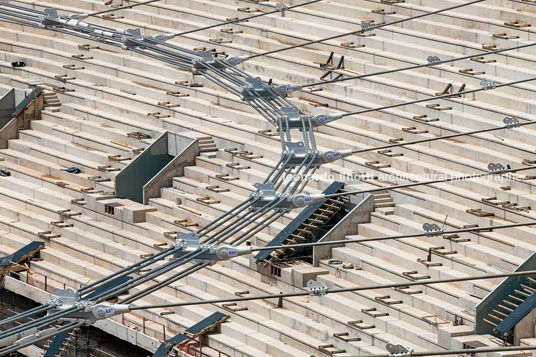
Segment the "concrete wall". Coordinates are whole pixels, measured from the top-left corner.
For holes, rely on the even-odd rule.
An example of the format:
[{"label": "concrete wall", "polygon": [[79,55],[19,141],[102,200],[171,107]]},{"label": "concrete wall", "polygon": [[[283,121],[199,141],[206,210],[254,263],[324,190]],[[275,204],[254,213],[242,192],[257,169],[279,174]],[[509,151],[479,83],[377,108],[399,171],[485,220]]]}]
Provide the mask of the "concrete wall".
[{"label": "concrete wall", "polygon": [[15,139],[17,138],[17,120],[13,119],[12,115],[15,110],[17,103],[24,98],[24,94],[22,91],[18,91],[13,88],[6,93],[0,100],[0,149],[4,149],[8,147],[8,140]]},{"label": "concrete wall", "polygon": [[160,188],[164,186],[170,186],[174,176],[179,176],[183,174],[185,166],[193,164],[198,152],[198,145],[196,139],[183,135],[168,131],[158,138],[116,176],[116,196],[126,198],[141,203],[148,202],[149,198],[160,196]]},{"label": "concrete wall", "polygon": [[17,119],[11,119],[7,124],[0,129],[0,149],[6,149],[8,146],[8,140],[16,139],[18,136],[17,123]]},{"label": "concrete wall", "polygon": [[[367,193],[355,195],[351,199],[352,203],[356,203],[356,205],[350,212],[319,240],[321,242],[339,240],[343,240],[347,234],[357,233],[357,225],[361,223],[369,223],[371,218],[371,213],[374,209],[374,200],[372,195]],[[318,266],[320,260],[329,258],[331,255],[331,248],[342,246],[345,244],[339,244],[337,245],[330,245],[313,247],[313,265]]]},{"label": "concrete wall", "polygon": [[171,132],[167,132],[168,138],[168,153],[175,157],[150,180],[143,186],[143,203],[148,204],[149,199],[160,196],[161,187],[167,187],[171,186],[173,177],[184,175],[184,167],[194,165],[195,163],[195,159],[199,152],[199,145],[197,140],[186,136]]},{"label": "concrete wall", "polygon": [[[16,106],[13,112],[13,116],[24,120],[23,125],[24,129],[29,128],[29,122],[34,119],[41,119],[41,112],[44,106],[44,102],[43,89],[40,87],[34,87],[30,92],[25,91],[15,90],[15,100]],[[19,128],[21,124],[19,121]]]},{"label": "concrete wall", "polygon": [[514,328],[514,345],[520,345],[520,340],[522,339],[535,337],[536,321],[536,309],[533,309],[530,313],[525,316]]},{"label": "concrete wall", "polygon": [[12,89],[5,94],[5,95],[0,98],[0,130],[12,119],[12,115],[15,109],[16,105],[16,98],[15,89]]},{"label": "concrete wall", "polygon": [[143,202],[143,186],[150,180],[164,167],[174,158],[168,154],[168,135],[165,133],[159,137],[148,147],[125,167],[116,177],[116,196],[129,199],[141,203]]}]

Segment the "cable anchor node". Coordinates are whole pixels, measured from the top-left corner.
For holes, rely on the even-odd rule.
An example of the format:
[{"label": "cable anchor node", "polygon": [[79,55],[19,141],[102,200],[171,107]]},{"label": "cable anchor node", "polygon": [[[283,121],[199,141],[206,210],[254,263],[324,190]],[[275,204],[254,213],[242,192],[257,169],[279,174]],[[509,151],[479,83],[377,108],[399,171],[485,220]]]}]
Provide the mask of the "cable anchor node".
[{"label": "cable anchor node", "polygon": [[49,310],[48,314],[52,314],[61,311],[67,310],[75,307],[79,309],[71,312],[59,318],[59,320],[81,322],[86,325],[90,325],[97,321],[130,311],[129,305],[121,304],[112,304],[107,302],[99,303],[92,301],[80,300],[79,292],[71,288],[64,289],[54,288],[53,290],[53,294],[58,296],[58,298],[51,301],[57,305],[55,309]]},{"label": "cable anchor node", "polygon": [[142,41],[144,40],[144,36],[142,36],[141,31],[138,27],[134,29],[129,29],[125,30],[125,36],[122,36],[121,39],[122,42],[121,47],[122,49],[127,50],[139,47],[139,45],[137,41]]},{"label": "cable anchor node", "polygon": [[46,28],[47,27],[52,26],[56,27],[57,26],[63,26],[64,24],[60,21],[60,17],[56,9],[51,8],[47,8],[43,10],[44,14],[45,15],[40,17],[41,25],[42,26]]},{"label": "cable anchor node", "polygon": [[280,212],[289,212],[294,209],[305,207],[309,205],[324,201],[326,199],[324,194],[299,194],[295,196],[292,196],[285,194],[276,193],[274,185],[271,183],[266,184],[258,183],[254,185],[258,190],[250,195],[253,200],[249,209],[253,211],[257,211],[269,206],[270,208]]},{"label": "cable anchor node", "polygon": [[251,247],[235,247],[228,245],[219,246],[208,244],[201,244],[199,241],[199,235],[195,232],[188,233],[180,232],[179,238],[172,246],[177,249],[173,255],[172,260],[180,259],[188,254],[198,252],[199,254],[195,256],[194,260],[208,262],[213,264],[219,261],[226,260],[239,256],[251,253]]}]

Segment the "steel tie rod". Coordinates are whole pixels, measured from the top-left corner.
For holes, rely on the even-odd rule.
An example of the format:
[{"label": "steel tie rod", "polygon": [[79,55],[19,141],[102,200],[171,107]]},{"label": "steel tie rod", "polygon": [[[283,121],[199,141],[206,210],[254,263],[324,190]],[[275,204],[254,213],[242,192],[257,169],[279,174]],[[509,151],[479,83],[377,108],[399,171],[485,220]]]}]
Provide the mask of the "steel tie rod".
[{"label": "steel tie rod", "polygon": [[514,169],[509,169],[503,170],[499,172],[486,172],[482,173],[463,176],[453,176],[446,178],[434,180],[426,181],[414,182],[406,184],[397,185],[359,191],[347,191],[349,192],[331,194],[324,196],[327,198],[342,197],[355,194],[364,193],[370,193],[396,189],[407,188],[422,185],[427,185],[439,183],[453,182],[458,181],[466,180],[488,176],[503,174],[508,173],[514,173],[519,171],[523,171],[536,169],[536,166],[531,166]]},{"label": "steel tie rod", "polygon": [[[170,34],[173,37],[182,36],[193,33],[218,27],[246,21],[252,19],[272,14],[277,13],[283,11],[276,8],[276,10],[264,12],[265,13],[250,16],[225,22],[204,27],[198,29],[181,32]],[[313,0],[307,2],[286,7],[284,11],[292,10],[296,8],[315,3],[322,1],[323,0]]]},{"label": "steel tie rod", "polygon": [[64,326],[63,326],[56,330],[52,332],[47,333],[47,331],[43,331],[35,334],[37,338],[29,340],[25,342],[21,343],[16,343],[13,345],[8,346],[0,350],[0,357],[19,350],[24,347],[34,344],[37,342],[47,339],[56,335],[84,325],[84,322],[75,322],[73,321]]},{"label": "steel tie rod", "polygon": [[20,332],[34,327],[38,328],[49,324],[56,321],[60,318],[68,315],[71,313],[83,310],[85,308],[80,306],[73,306],[73,307],[63,310],[58,311],[43,317],[15,327],[1,332],[0,335],[0,339],[14,335]]},{"label": "steel tie rod", "polygon": [[[370,31],[388,26],[390,26],[409,21],[433,15],[440,14],[440,13],[465,7],[471,5],[486,1],[487,0],[475,0],[470,2],[457,5],[427,13],[422,14],[414,16],[409,18],[398,20],[388,23],[372,26],[366,31]],[[296,48],[302,47],[331,40],[342,37],[364,32],[365,30],[362,28],[361,30],[353,31],[342,34],[329,37],[318,40],[309,41],[304,43],[288,47],[265,52],[249,56],[246,58],[250,59],[262,56],[278,53]],[[418,9],[413,9],[414,11],[418,11]]]},{"label": "steel tie rod", "polygon": [[130,281],[125,282],[113,288],[92,298],[99,302],[104,300],[106,296],[107,297],[117,295],[123,292],[142,284],[179,266],[188,262],[203,252],[199,250],[187,254],[179,259],[174,260],[167,264],[163,264],[160,266]]},{"label": "steel tie rod", "polygon": [[[510,129],[510,126],[506,125],[507,126],[498,126],[500,127],[482,129],[466,132],[451,134],[446,135],[432,138],[422,139],[413,141],[381,146],[355,150],[351,152],[356,154],[379,150],[389,149],[406,146],[413,145],[430,142],[452,138],[475,135],[473,134],[485,133],[493,131],[506,129]],[[526,122],[517,124],[519,126],[523,126],[536,124],[536,121],[530,121]]]},{"label": "steel tie rod", "polygon": [[[339,240],[318,242],[294,244],[251,248],[251,252],[289,248],[300,248],[320,246],[325,246],[352,243],[359,243],[375,241],[382,241],[391,240],[412,238],[427,237],[429,234],[425,232],[410,234],[401,235],[372,237],[368,238]],[[466,228],[454,230],[442,231],[440,235],[447,234],[467,233],[474,232],[487,231],[491,230],[533,226],[536,225],[536,221],[511,224],[496,226],[478,227]]]},{"label": "steel tie rod", "polygon": [[[343,117],[362,114],[384,110],[389,109],[400,107],[408,105],[417,104],[429,101],[436,100],[445,99],[462,95],[471,94],[488,90],[490,90],[485,88],[479,88],[477,89],[469,90],[462,92],[452,93],[433,97],[415,100],[391,105],[373,108],[342,114],[341,116]],[[496,84],[496,88],[506,87],[529,82],[536,80],[536,77],[535,77],[504,83],[502,84]]]},{"label": "steel tie rod", "polygon": [[58,305],[55,304],[44,304],[46,305],[41,305],[26,311],[5,319],[0,321],[0,326],[6,325],[6,324],[14,322],[24,318],[38,314],[53,309]]},{"label": "steel tie rod", "polygon": [[[454,283],[458,282],[483,280],[536,275],[536,270],[522,271],[509,273],[493,274],[478,276],[472,276],[457,278],[430,280],[425,280],[414,282],[407,282],[354,287],[334,289],[328,289],[325,294],[335,294],[348,292],[365,291],[393,288],[401,288],[415,286]],[[227,298],[210,300],[194,301],[176,303],[133,306],[129,309],[132,311],[160,308],[167,308],[187,306],[198,305],[217,304],[231,302],[235,302],[284,298],[306,296],[310,296],[309,292],[296,292],[292,293],[272,294],[249,297]]]},{"label": "steel tie rod", "polygon": [[[78,288],[78,292],[83,294],[87,293],[96,289],[104,283],[109,281],[121,275],[126,275],[144,268],[149,265],[153,264],[157,261],[163,259],[168,256],[175,252],[176,248],[170,247],[150,257],[144,259],[118,271],[108,276],[98,280],[79,289]],[[90,291],[86,290],[91,289]]]},{"label": "steel tie rod", "polygon": [[516,50],[532,47],[536,45],[536,42],[507,48],[484,52],[482,52],[471,55],[459,57],[447,60],[441,60],[437,62],[411,66],[382,71],[359,75],[324,81],[294,86],[296,89],[300,89],[319,85],[323,85],[347,81],[372,77],[382,75],[423,68],[431,68],[443,64],[453,63],[459,61],[478,57],[482,57],[506,52]]},{"label": "steel tie rod", "polygon": [[155,291],[156,291],[165,286],[167,286],[183,278],[196,272],[205,267],[211,264],[207,262],[199,262],[195,264],[195,265],[176,274],[159,283],[155,284],[155,286],[149,287],[122,301],[119,303],[125,304],[129,304],[146,296]]}]

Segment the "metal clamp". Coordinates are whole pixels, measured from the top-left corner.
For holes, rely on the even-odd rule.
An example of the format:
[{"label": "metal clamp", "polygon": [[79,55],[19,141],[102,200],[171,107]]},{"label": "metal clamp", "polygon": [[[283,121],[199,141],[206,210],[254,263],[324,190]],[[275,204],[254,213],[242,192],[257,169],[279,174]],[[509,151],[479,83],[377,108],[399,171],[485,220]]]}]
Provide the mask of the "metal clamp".
[{"label": "metal clamp", "polygon": [[426,224],[423,224],[423,229],[425,232],[425,236],[429,237],[442,235],[444,231],[444,228],[440,228],[437,224],[424,223]]},{"label": "metal clamp", "polygon": [[503,121],[506,126],[508,129],[519,128],[520,126],[520,122],[517,118],[513,117],[505,117]]},{"label": "metal clamp", "polygon": [[428,64],[433,66],[438,64],[442,61],[441,60],[438,56],[429,56],[427,59]]},{"label": "metal clamp", "polygon": [[135,41],[140,41],[144,39],[139,28],[135,28],[137,29],[127,29],[125,32],[125,36],[122,36],[121,40],[122,42],[121,48],[125,50],[127,50],[138,47],[140,45]]},{"label": "metal clamp", "polygon": [[333,115],[329,114],[323,114],[317,115],[313,117],[310,115],[300,113],[299,108],[290,107],[288,108],[281,108],[284,114],[284,116],[279,117],[278,124],[279,129],[286,132],[290,129],[298,129],[300,130],[307,129],[311,126],[316,127],[325,125],[335,120],[341,119],[344,116],[341,114],[337,114]]},{"label": "metal clamp", "polygon": [[251,247],[235,247],[227,245],[219,246],[215,245],[203,244],[199,243],[199,235],[195,232],[187,233],[181,232],[178,234],[179,238],[172,246],[177,249],[176,250],[173,255],[173,260],[180,259],[186,255],[195,252],[200,253],[193,259],[200,261],[209,262],[213,264],[219,261],[231,259],[231,258],[251,253]]},{"label": "metal clamp", "polygon": [[490,80],[482,80],[480,83],[481,86],[483,90],[488,90],[495,89],[497,86],[498,85],[494,82]]},{"label": "metal clamp", "polygon": [[305,160],[309,161],[311,167],[318,167],[324,164],[333,162],[342,158],[350,156],[353,154],[352,150],[339,150],[327,151],[322,153],[315,151],[308,150],[303,142],[286,142],[288,151],[284,152],[283,155],[286,161],[287,167],[296,167],[302,165]]},{"label": "metal clamp", "polygon": [[288,10],[288,5],[282,3],[278,3],[275,5],[275,9],[282,12],[286,10]]},{"label": "metal clamp", "polygon": [[307,286],[309,290],[309,295],[312,296],[317,296],[326,295],[328,288],[325,284],[319,281],[310,280],[307,282]]},{"label": "metal clamp", "polygon": [[362,31],[365,32],[373,30],[375,26],[373,22],[371,21],[362,21],[361,23]]},{"label": "metal clamp", "polygon": [[267,206],[279,212],[288,212],[293,209],[300,208],[326,200],[324,194],[299,194],[295,196],[292,196],[284,194],[276,193],[274,185],[270,183],[266,184],[256,183],[257,191],[249,196],[253,199],[249,210],[257,211]]},{"label": "metal clamp", "polygon": [[249,77],[244,80],[250,85],[242,87],[241,97],[244,101],[256,99],[259,97],[269,99],[273,98],[275,94],[273,90],[271,91],[269,86],[265,85],[259,77]]},{"label": "metal clamp", "polygon": [[488,170],[493,173],[498,173],[496,174],[503,173],[506,169],[507,168],[503,165],[499,163],[490,163],[488,166]]},{"label": "metal clamp", "polygon": [[414,350],[414,349],[410,347],[406,347],[398,344],[396,345],[389,343],[385,346],[388,351],[390,356],[401,357],[407,356],[411,356]]}]

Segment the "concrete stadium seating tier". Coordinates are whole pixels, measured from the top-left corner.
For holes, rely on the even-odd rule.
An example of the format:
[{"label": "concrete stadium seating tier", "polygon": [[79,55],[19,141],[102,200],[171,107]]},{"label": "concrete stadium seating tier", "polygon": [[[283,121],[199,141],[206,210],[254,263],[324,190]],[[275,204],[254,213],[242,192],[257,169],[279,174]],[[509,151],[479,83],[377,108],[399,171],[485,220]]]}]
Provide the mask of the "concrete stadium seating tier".
[{"label": "concrete stadium seating tier", "polygon": [[[170,244],[175,232],[198,229],[246,198],[279,160],[280,145],[272,127],[239,99],[188,72],[101,44],[88,50],[78,47],[87,43],[76,38],[4,22],[0,26],[0,95],[13,87],[26,89],[37,82],[49,91],[63,87],[69,90],[56,93],[62,105],[50,107],[0,153],[0,168],[11,170],[11,177],[0,177],[0,252],[8,254],[34,239],[48,242],[41,261],[32,263],[33,284],[44,288],[42,275],[48,276],[48,286],[78,286],[105,276],[155,251],[155,245]],[[489,336],[472,337],[475,305],[499,283],[498,279],[406,289],[384,289],[307,298],[291,298],[281,301],[253,301],[238,304],[239,311],[225,310],[232,319],[207,339],[210,345],[232,356],[328,356],[318,346],[331,344],[346,352],[335,356],[385,353],[385,343],[399,343],[419,351],[459,348],[469,339],[495,345]],[[490,0],[477,5],[373,31],[365,36],[351,36],[254,59],[240,66],[246,71],[277,83],[314,83],[326,72],[318,66],[334,51],[336,60],[345,55],[344,69],[335,72],[350,76],[425,63],[428,55],[448,59],[481,52],[486,48],[508,48],[536,40],[534,5],[510,1]],[[354,243],[332,250],[332,259],[321,262],[317,278],[330,287],[347,287],[411,281],[406,272],[439,279],[512,271],[536,249],[534,229],[525,227],[481,233],[464,233],[452,241],[437,237]],[[421,232],[423,223],[445,223],[448,230],[475,224],[487,226],[534,220],[534,210],[515,207],[536,207],[533,171],[511,175],[502,182],[470,180],[376,193],[376,209],[369,224],[361,224],[352,239]],[[374,148],[398,139],[410,141],[471,130],[502,126],[504,116],[515,116],[522,121],[536,120],[536,84],[531,82],[459,98],[440,100],[348,117],[317,130],[316,139],[321,150]],[[486,57],[484,61],[466,61],[323,86],[323,90],[292,93],[291,100],[304,111],[313,114],[355,111],[434,96],[452,82],[455,91],[464,83],[467,89],[479,88],[483,78],[502,83],[535,76],[536,46]],[[388,5],[369,0],[337,0],[313,5],[222,28],[235,30],[233,35],[215,28],[171,40],[187,48],[204,47],[233,55],[253,54],[359,29],[360,21],[388,22],[460,3],[456,1],[410,1]],[[351,184],[362,190],[389,186],[381,175],[409,175],[415,182],[433,174],[468,174],[485,172],[490,161],[518,167],[535,160],[536,131],[530,125],[519,129],[498,131],[398,148],[386,153],[374,150],[323,166],[318,174],[346,175],[365,173],[381,178]],[[214,142],[218,150],[199,153],[194,165],[185,168],[183,176],[174,178],[171,187],[162,187],[160,197],[151,199],[143,222],[129,222],[95,208],[94,202],[114,202],[115,175],[165,130],[196,133],[199,138]],[[205,269],[140,300],[139,304],[231,297],[248,290],[250,296],[306,289],[256,272],[248,258],[241,257]],[[118,28],[140,27],[147,34],[187,31],[230,18],[248,16],[237,7],[272,9],[266,3],[239,5],[233,0],[192,0],[188,2],[164,1],[118,13],[115,19],[90,18],[92,22]],[[163,308],[114,318],[118,321],[141,328],[145,317],[148,336],[163,339],[161,324],[168,329],[166,337],[222,308],[221,304],[173,309],[174,315],[160,315]],[[20,1],[12,2],[34,7],[51,6],[71,12],[88,12],[109,9],[100,1]],[[251,238],[253,245],[265,245],[297,215],[293,211]],[[307,192],[318,193],[330,184],[328,179],[308,184]],[[431,267],[421,263],[435,247],[445,247],[432,257]],[[11,61],[24,60],[28,67],[13,69]],[[218,203],[206,205],[197,199],[208,196]],[[141,132],[151,138],[139,140],[128,133]],[[63,171],[73,165],[82,171],[77,175]],[[200,83],[202,88],[176,84],[185,81]],[[495,203],[503,200],[517,205],[507,208]],[[534,27],[512,27],[514,20]],[[440,104],[441,111],[427,108],[426,104]],[[342,332],[358,342],[335,337]],[[236,155],[236,151],[246,151],[252,155]]]}]

